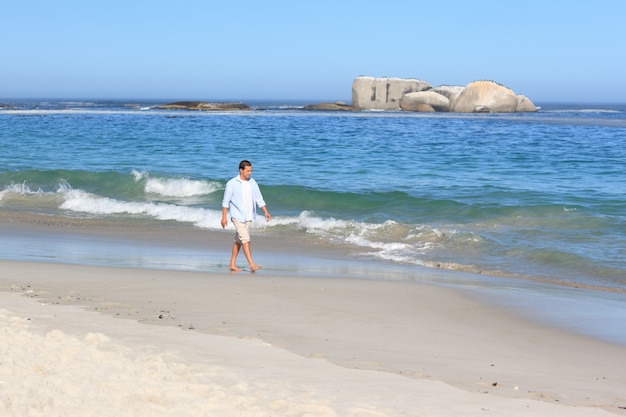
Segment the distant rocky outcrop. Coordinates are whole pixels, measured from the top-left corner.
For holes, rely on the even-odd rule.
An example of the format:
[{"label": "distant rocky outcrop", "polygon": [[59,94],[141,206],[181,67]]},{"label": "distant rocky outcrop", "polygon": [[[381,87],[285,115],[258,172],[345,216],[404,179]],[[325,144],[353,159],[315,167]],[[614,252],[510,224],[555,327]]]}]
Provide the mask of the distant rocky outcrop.
[{"label": "distant rocky outcrop", "polygon": [[461,86],[442,85],[432,89],[431,91],[435,92],[444,96],[449,99],[450,102],[453,102],[461,93],[465,87]]},{"label": "distant rocky outcrop", "polygon": [[403,95],[400,101],[400,108],[405,111],[416,111],[439,112],[447,112],[450,108],[450,101],[447,97],[432,90],[427,91],[413,92]]},{"label": "distant rocky outcrop", "polygon": [[360,76],[355,79],[352,86],[352,105],[359,108],[366,109],[397,110],[400,106],[400,101],[405,94],[432,89],[432,87],[429,83],[415,79],[389,78],[377,78],[364,76]]},{"label": "distant rocky outcrop", "polygon": [[516,111],[518,99],[515,93],[511,90],[503,86],[492,81],[476,81],[468,84],[455,101],[451,105],[450,109],[452,112],[475,113],[495,112],[498,113],[510,113]]},{"label": "distant rocky outcrop", "polygon": [[396,110],[424,112],[443,112],[484,113],[536,112],[537,108],[528,97],[515,94],[511,89],[492,81],[474,81],[465,86],[441,86],[434,88],[427,82],[414,79],[388,78],[378,78],[362,76],[354,80],[352,88],[352,105],[359,109]]},{"label": "distant rocky outcrop", "polygon": [[530,99],[523,95],[518,95],[517,98],[517,103],[516,112],[534,112],[538,111],[538,109]]},{"label": "distant rocky outcrop", "polygon": [[303,110],[308,110],[329,111],[356,111],[361,110],[353,106],[349,105],[342,101],[331,103],[322,103],[303,106]]},{"label": "distant rocky outcrop", "polygon": [[156,109],[177,110],[186,110],[209,111],[223,111],[246,110],[251,110],[248,105],[238,102],[212,102],[190,101],[180,101],[171,103],[155,106]]}]

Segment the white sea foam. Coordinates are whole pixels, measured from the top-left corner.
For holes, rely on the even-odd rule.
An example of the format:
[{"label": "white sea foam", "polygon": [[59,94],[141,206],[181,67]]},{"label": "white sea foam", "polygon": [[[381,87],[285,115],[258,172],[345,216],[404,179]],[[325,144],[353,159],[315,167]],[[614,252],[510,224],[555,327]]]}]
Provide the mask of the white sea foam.
[{"label": "white sea foam", "polygon": [[363,248],[366,255],[387,261],[423,266],[451,269],[472,269],[456,263],[438,261],[436,254],[446,247],[454,247],[475,248],[482,243],[482,239],[473,233],[461,232],[451,227],[434,227],[427,225],[416,225],[404,224],[389,220],[382,223],[373,223],[317,217],[311,212],[304,212],[300,215],[298,225],[302,229],[309,233],[320,236],[331,242],[351,245],[355,247]]},{"label": "white sea foam", "polygon": [[215,210],[194,207],[190,207],[164,203],[142,202],[128,202],[99,196],[80,190],[72,190],[65,193],[64,198],[65,200],[60,207],[62,209],[93,214],[104,215],[119,214],[142,215],[148,216],[160,220],[171,220],[183,222],[189,222],[202,227],[209,224],[219,226],[219,222],[221,218],[221,213]]},{"label": "white sea foam", "polygon": [[344,220],[339,220],[332,218],[328,218],[324,219],[316,216],[311,212],[307,211],[303,211],[299,217],[299,226],[303,229],[310,233],[320,233],[339,228],[344,228],[348,227],[352,222]]},{"label": "white sea foam", "polygon": [[4,190],[0,191],[0,195],[11,193],[24,195],[31,194],[41,194],[43,191],[40,189],[34,191],[25,183],[21,183],[17,184],[13,183],[6,186]]},{"label": "white sea foam", "polygon": [[14,183],[7,185],[4,189],[0,191],[0,200],[2,200],[6,197],[7,199],[10,196],[18,196],[22,197],[27,196],[41,196],[47,194],[40,189],[34,190],[30,188],[30,186],[25,183],[21,183],[17,184]]},{"label": "white sea foam", "polygon": [[171,179],[151,178],[146,181],[145,190],[148,193],[158,194],[163,196],[180,197],[189,197],[210,194],[223,188],[219,183],[213,182],[201,181],[185,179]]},{"label": "white sea foam", "polygon": [[417,240],[414,226],[406,226],[390,220],[380,223],[372,223],[316,217],[313,213],[305,211],[299,217],[299,227],[309,233],[319,235],[333,242],[346,243],[368,249],[374,249],[373,255],[382,259],[391,260],[421,264],[421,261],[415,258],[416,254],[422,254],[433,247],[431,235],[435,235],[433,229]]},{"label": "white sea foam", "polygon": [[[359,247],[376,250],[376,256],[385,259],[405,258],[411,253],[414,259],[416,252],[422,253],[431,248],[429,238],[417,239],[411,233],[412,229],[392,221],[388,221],[380,224],[319,217],[305,210],[298,217],[286,216],[274,216],[269,224],[262,215],[258,216],[254,226],[258,229],[281,227],[292,227],[294,232],[298,229],[307,233],[319,236],[330,242],[353,245]],[[99,196],[80,190],[69,190],[64,193],[64,202],[60,205],[61,209],[98,215],[134,215],[147,216],[159,220],[191,223],[196,227],[204,229],[221,229],[221,210],[187,206],[168,203],[144,202],[128,202]],[[230,221],[227,228],[232,229]]]},{"label": "white sea foam", "polygon": [[[221,229],[221,209],[213,209],[180,205],[168,203],[144,202],[130,202],[99,196],[80,190],[70,190],[63,193],[64,202],[60,205],[60,209],[99,215],[135,215],[151,217],[158,220],[190,223],[201,229]],[[288,217],[273,217],[270,226],[286,225],[296,223],[297,219]],[[254,227],[261,228],[269,227],[263,216],[258,216]],[[227,228],[232,229],[233,225],[229,222]]]},{"label": "white sea foam", "polygon": [[145,192],[151,194],[155,194],[168,197],[191,197],[211,194],[224,188],[221,183],[210,181],[194,180],[186,178],[168,178],[152,177],[147,173],[134,170],[132,172],[135,181],[145,180]]},{"label": "white sea foam", "polygon": [[622,111],[618,110],[607,109],[599,108],[588,108],[584,109],[566,109],[550,110],[546,110],[545,113],[622,113]]}]

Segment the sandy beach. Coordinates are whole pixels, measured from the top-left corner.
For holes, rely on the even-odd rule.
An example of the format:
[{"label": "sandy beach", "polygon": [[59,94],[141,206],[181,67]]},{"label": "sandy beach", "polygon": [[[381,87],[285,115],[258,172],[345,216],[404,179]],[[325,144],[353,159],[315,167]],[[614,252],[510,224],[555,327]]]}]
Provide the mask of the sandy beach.
[{"label": "sandy beach", "polygon": [[[525,320],[506,310],[478,301],[459,290],[426,283],[347,278],[340,276],[306,276],[266,270],[253,274],[164,270],[0,260],[0,319],[3,336],[0,340],[0,416],[425,416],[546,416],[553,415],[592,416],[626,415],[626,348]],[[36,233],[44,229],[14,222],[6,225],[15,233]],[[223,235],[214,240],[215,248],[226,248]],[[92,229],[77,228],[76,232],[88,236]],[[121,229],[107,236],[125,237]],[[187,244],[195,244],[194,238],[187,236]]]}]

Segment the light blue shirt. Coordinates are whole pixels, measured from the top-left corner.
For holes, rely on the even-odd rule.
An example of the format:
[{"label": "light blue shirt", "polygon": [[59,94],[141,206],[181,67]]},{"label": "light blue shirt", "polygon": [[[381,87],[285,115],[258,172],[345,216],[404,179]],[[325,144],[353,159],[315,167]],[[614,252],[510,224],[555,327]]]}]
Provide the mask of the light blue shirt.
[{"label": "light blue shirt", "polygon": [[[242,189],[243,180],[238,175],[227,182],[222,203],[222,208],[228,208],[230,212],[230,217],[243,222],[247,221],[245,211],[245,206],[243,200],[243,193]],[[253,221],[256,217],[256,207],[262,207],[266,205],[258,185],[254,179],[250,178],[249,181],[251,188]]]}]

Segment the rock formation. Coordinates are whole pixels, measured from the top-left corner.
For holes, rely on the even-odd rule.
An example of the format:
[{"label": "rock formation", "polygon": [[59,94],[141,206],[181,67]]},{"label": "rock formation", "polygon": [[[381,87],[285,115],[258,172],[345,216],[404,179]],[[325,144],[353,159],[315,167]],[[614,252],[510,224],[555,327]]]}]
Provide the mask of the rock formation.
[{"label": "rock formation", "polygon": [[505,113],[516,112],[518,98],[513,91],[501,85],[491,81],[476,81],[467,85],[455,101],[451,105],[450,109],[452,112],[475,113],[487,113],[492,112]]},{"label": "rock formation", "polygon": [[250,107],[242,103],[232,102],[212,102],[190,101],[180,101],[157,106],[155,107],[156,109],[177,110],[188,110],[211,111],[222,111],[245,110],[250,110]]},{"label": "rock formation", "polygon": [[538,111],[537,107],[534,105],[532,101],[525,96],[523,95],[518,95],[517,98],[518,99],[517,103],[516,112],[534,112]]},{"label": "rock formation", "polygon": [[302,110],[309,110],[330,111],[354,111],[361,110],[349,105],[342,101],[339,101],[334,103],[322,103],[304,106]]},{"label": "rock formation", "polygon": [[432,89],[432,91],[443,95],[448,98],[451,103],[461,94],[465,87],[461,86],[455,86],[443,85]]},{"label": "rock formation", "polygon": [[427,90],[432,88],[431,84],[415,79],[387,78],[378,78],[362,76],[356,78],[353,83],[352,90],[352,106],[365,109],[397,110],[400,106],[400,101],[405,94],[415,92]]},{"label": "rock formation", "polygon": [[427,91],[413,92],[405,94],[400,101],[400,108],[405,111],[430,111],[447,112],[450,108],[450,101],[447,97],[432,90]]},{"label": "rock formation", "polygon": [[359,109],[396,110],[426,112],[444,112],[483,113],[534,112],[538,110],[529,98],[522,95],[517,95],[510,89],[492,81],[474,81],[465,86],[441,86],[434,88],[427,82],[414,79],[386,78],[378,78],[362,76],[354,80],[352,88],[352,106]]}]

